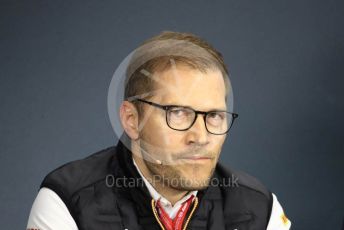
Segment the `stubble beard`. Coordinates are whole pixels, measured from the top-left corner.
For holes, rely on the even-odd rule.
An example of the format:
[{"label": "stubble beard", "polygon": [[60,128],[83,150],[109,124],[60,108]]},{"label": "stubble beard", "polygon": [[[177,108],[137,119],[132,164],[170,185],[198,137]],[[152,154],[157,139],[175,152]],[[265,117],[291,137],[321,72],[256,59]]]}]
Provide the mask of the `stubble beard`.
[{"label": "stubble beard", "polygon": [[171,160],[162,160],[158,163],[150,158],[152,155],[156,156],[160,156],[163,154],[169,154],[167,153],[158,153],[150,154],[151,156],[145,158],[145,153],[147,153],[147,149],[143,145],[139,146],[144,150],[142,154],[144,162],[152,177],[151,180],[152,185],[167,186],[174,189],[182,191],[187,191],[202,190],[208,187],[211,178],[215,170],[215,167],[218,160],[219,154],[210,154],[214,156],[207,165],[205,168],[203,164],[191,163],[180,162]]}]

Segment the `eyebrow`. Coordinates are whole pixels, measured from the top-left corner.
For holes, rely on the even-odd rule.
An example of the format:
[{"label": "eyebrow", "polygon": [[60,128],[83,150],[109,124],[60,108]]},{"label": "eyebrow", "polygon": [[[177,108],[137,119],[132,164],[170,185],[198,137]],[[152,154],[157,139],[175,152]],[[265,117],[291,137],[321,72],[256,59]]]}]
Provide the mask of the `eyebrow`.
[{"label": "eyebrow", "polygon": [[199,111],[203,111],[207,112],[212,111],[227,111],[226,108],[212,108],[205,110],[199,110],[194,108],[194,107],[187,105],[183,105],[171,103],[172,104],[162,104],[165,106],[172,106],[181,107],[188,108]]}]

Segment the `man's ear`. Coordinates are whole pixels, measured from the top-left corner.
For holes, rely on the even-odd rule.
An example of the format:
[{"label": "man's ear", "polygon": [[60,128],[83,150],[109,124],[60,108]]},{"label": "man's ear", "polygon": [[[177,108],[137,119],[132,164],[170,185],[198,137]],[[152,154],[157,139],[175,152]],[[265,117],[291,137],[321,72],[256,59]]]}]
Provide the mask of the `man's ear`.
[{"label": "man's ear", "polygon": [[136,108],[133,104],[128,101],[123,101],[120,107],[120,112],[119,110],[121,123],[124,130],[127,134],[132,140],[137,140],[139,137],[139,120],[138,113]]}]

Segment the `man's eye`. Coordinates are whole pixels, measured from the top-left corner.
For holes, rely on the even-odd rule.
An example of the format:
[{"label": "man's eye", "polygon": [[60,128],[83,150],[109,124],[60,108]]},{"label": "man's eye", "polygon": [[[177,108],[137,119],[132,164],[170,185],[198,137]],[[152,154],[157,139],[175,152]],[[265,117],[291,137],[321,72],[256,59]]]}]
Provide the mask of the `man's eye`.
[{"label": "man's eye", "polygon": [[222,120],[224,118],[223,115],[224,114],[214,112],[213,113],[209,113],[208,116],[208,118]]},{"label": "man's eye", "polygon": [[184,116],[188,115],[187,114],[187,112],[183,109],[173,109],[175,110],[171,110],[170,113],[171,115],[179,117]]}]

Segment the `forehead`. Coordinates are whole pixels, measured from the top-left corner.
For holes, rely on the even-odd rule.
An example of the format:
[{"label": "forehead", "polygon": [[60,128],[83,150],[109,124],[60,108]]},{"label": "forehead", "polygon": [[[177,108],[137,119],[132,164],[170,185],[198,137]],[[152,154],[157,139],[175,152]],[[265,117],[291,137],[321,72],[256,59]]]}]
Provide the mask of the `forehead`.
[{"label": "forehead", "polygon": [[177,65],[163,72],[153,74],[156,83],[155,88],[157,92],[154,97],[157,97],[161,104],[172,104],[190,106],[196,109],[201,110],[222,109],[226,109],[225,95],[226,91],[223,77],[221,71],[209,69],[205,72],[181,65]]}]

